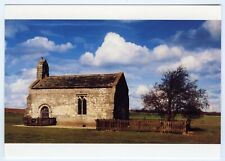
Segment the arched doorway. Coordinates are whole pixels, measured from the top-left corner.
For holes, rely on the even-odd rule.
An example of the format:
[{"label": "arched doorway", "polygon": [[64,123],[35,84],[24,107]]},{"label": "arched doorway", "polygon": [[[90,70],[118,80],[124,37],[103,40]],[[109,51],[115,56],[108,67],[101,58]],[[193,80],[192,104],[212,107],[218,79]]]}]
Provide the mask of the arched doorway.
[{"label": "arched doorway", "polygon": [[49,110],[47,106],[43,106],[41,109],[40,114],[41,114],[41,118],[49,118]]}]

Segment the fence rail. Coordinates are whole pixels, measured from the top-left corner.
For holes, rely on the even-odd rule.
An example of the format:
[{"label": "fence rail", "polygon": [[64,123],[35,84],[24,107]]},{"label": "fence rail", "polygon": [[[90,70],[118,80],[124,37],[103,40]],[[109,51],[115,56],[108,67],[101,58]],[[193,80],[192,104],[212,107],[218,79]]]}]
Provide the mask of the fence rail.
[{"label": "fence rail", "polygon": [[45,126],[52,125],[56,125],[57,121],[56,123],[56,118],[36,118],[24,117],[23,119],[24,125],[31,126]]},{"label": "fence rail", "polygon": [[187,128],[186,127],[186,122],[183,120],[173,121],[169,121],[151,120],[122,120],[104,119],[97,119],[96,122],[96,128],[97,130],[101,130],[128,131],[142,131],[155,132],[174,133],[182,133],[186,132]]}]

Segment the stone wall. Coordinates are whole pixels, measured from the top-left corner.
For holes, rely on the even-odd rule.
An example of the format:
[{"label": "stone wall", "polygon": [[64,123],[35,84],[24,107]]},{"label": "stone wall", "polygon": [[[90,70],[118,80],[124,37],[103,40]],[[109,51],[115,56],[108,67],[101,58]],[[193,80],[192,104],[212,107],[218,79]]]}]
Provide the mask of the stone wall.
[{"label": "stone wall", "polygon": [[[27,102],[28,102],[28,106],[26,115],[35,118],[40,117],[40,111],[43,106],[48,106],[50,113],[50,117],[56,117],[57,121],[57,124],[65,125],[84,126],[95,126],[95,119],[113,119],[114,98],[115,88],[80,88],[75,89],[30,89],[30,90]],[[78,96],[83,95],[87,101],[87,115],[78,115]]]},{"label": "stone wall", "polygon": [[42,58],[39,62],[37,66],[37,79],[43,79],[44,77],[48,77],[49,75],[49,68],[48,64],[46,60]]}]

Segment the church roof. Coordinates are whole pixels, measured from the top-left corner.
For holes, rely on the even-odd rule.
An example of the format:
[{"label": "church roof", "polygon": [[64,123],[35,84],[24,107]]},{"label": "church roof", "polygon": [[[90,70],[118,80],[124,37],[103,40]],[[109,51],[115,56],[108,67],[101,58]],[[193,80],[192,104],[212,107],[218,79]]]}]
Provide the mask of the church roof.
[{"label": "church roof", "polygon": [[44,79],[39,79],[32,83],[33,84],[29,87],[32,89],[59,89],[78,88],[108,88],[112,87],[116,85],[123,74],[124,73],[114,73],[110,74],[98,74],[78,75],[71,75],[55,76],[51,76],[43,78]]}]

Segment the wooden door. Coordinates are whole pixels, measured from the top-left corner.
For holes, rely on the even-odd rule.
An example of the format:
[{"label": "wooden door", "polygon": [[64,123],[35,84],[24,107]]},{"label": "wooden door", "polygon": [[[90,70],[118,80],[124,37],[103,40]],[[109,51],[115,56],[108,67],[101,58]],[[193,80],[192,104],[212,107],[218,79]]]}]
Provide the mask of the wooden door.
[{"label": "wooden door", "polygon": [[41,113],[41,118],[49,118],[49,111],[48,107],[44,106],[43,108],[42,106]]}]

